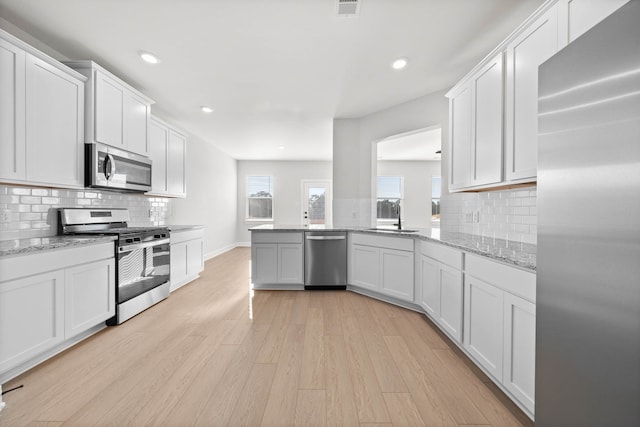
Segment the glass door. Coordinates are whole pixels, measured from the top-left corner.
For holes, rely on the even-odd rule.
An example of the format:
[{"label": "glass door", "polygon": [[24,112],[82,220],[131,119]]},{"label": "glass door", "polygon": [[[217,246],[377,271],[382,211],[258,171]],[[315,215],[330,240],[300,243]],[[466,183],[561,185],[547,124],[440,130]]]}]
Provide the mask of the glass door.
[{"label": "glass door", "polygon": [[331,227],[332,223],[332,205],[331,180],[319,181],[312,181],[302,180],[302,223],[310,228],[318,228]]}]

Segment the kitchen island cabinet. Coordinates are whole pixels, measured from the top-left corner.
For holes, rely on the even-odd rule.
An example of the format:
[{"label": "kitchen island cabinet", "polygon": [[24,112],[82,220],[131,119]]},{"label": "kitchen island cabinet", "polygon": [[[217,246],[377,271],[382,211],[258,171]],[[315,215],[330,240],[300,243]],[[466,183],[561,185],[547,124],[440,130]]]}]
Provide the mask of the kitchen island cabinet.
[{"label": "kitchen island cabinet", "polygon": [[252,242],[251,249],[251,282],[255,288],[272,289],[303,289],[304,283],[304,257],[303,232],[290,231],[292,232],[252,232],[251,237]]},{"label": "kitchen island cabinet", "polygon": [[0,70],[3,77],[0,81],[0,91],[2,95],[0,113],[0,181],[13,183],[71,188],[84,188],[84,86],[86,78],[0,29]]},{"label": "kitchen island cabinet", "polygon": [[112,238],[92,244],[84,244],[81,239],[75,239],[77,246],[48,251],[30,252],[23,254],[0,256],[0,263],[0,352],[0,384],[10,379],[105,327],[104,321],[115,315],[115,270],[114,247]]},{"label": "kitchen island cabinet", "polygon": [[414,242],[412,238],[377,236],[369,234],[354,233],[350,234],[350,244],[351,264],[348,270],[351,274],[349,282],[355,290],[359,287],[408,302],[414,302]]},{"label": "kitchen island cabinet", "polygon": [[202,226],[181,226],[183,227],[170,226],[170,279],[171,283],[170,290],[173,291],[198,278],[200,273],[204,270],[204,230]]}]

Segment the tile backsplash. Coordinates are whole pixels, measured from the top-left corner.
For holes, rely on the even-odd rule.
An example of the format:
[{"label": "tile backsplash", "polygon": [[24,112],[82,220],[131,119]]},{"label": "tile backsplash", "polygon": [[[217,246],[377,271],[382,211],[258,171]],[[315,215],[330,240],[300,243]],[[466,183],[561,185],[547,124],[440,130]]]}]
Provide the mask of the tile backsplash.
[{"label": "tile backsplash", "polygon": [[58,225],[57,208],[64,207],[93,207],[128,208],[130,213],[130,226],[164,225],[169,223],[171,212],[170,198],[151,197],[140,194],[128,194],[89,189],[70,190],[66,189],[56,189],[22,186],[0,185],[0,240],[44,237],[56,235]]},{"label": "tile backsplash", "polygon": [[445,231],[460,232],[530,244],[537,244],[537,212],[536,203],[537,187],[526,187],[518,189],[472,193],[454,193],[446,195],[441,202],[441,229]]}]

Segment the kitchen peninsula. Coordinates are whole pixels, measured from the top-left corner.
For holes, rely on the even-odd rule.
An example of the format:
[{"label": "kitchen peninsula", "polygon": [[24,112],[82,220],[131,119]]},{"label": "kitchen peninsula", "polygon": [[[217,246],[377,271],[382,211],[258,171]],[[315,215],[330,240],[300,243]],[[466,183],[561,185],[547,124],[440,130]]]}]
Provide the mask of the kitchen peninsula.
[{"label": "kitchen peninsula", "polygon": [[[511,399],[533,418],[534,408],[535,346],[536,245],[456,232],[442,232],[438,229],[404,230],[388,230],[346,227],[326,227],[325,231],[346,231],[348,244],[347,257],[348,281],[347,290],[423,313],[478,365]],[[306,232],[319,229],[295,225],[268,224],[251,228],[252,242],[252,285],[254,289],[304,289],[304,240]]]}]

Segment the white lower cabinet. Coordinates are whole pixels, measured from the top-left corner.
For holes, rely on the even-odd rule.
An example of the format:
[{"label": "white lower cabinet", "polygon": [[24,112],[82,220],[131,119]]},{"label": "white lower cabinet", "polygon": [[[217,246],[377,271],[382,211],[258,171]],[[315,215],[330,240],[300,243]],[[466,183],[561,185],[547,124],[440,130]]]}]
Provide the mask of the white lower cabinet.
[{"label": "white lower cabinet", "polygon": [[463,292],[462,252],[454,249],[427,242],[421,242],[419,269],[419,281],[418,285],[419,293],[419,304],[433,320],[449,334],[459,344],[462,340]]},{"label": "white lower cabinet", "polygon": [[303,232],[251,232],[252,241],[251,250],[251,281],[254,286],[269,285],[304,285],[304,265]]},{"label": "white lower cabinet", "polygon": [[0,261],[0,384],[29,368],[78,340],[77,336],[101,324],[115,314],[115,266],[113,241],[100,244],[12,257],[2,257]]},{"label": "white lower cabinet", "polygon": [[65,329],[64,296],[64,269],[10,281],[0,284],[0,340],[2,344],[0,348],[0,374],[24,362],[63,341]]},{"label": "white lower cabinet", "polygon": [[491,374],[501,382],[502,376],[503,348],[503,291],[500,289],[467,275],[465,286],[465,337],[464,346],[481,365]]},{"label": "white lower cabinet", "polygon": [[533,415],[535,407],[535,304],[536,274],[468,254],[466,258],[465,275],[465,303],[464,316],[465,320],[464,347],[476,362],[480,365],[509,391],[521,406]]},{"label": "white lower cabinet", "polygon": [[377,292],[405,301],[414,302],[414,240],[410,238],[391,237],[357,233],[351,233],[349,256],[349,284]]},{"label": "white lower cabinet", "polygon": [[204,270],[203,232],[202,228],[177,231],[172,230],[170,234],[171,238],[170,253],[170,278],[171,284],[170,289],[173,291],[199,277],[199,273]]},{"label": "white lower cabinet", "polygon": [[504,345],[503,384],[529,411],[534,412],[535,384],[535,333],[536,319],[535,304],[506,292],[504,292]]},{"label": "white lower cabinet", "polygon": [[70,268],[65,270],[65,338],[69,338],[78,334],[99,323],[108,319],[115,314],[115,289],[113,285],[115,280],[115,263],[111,260],[104,260]]}]

